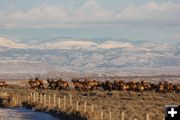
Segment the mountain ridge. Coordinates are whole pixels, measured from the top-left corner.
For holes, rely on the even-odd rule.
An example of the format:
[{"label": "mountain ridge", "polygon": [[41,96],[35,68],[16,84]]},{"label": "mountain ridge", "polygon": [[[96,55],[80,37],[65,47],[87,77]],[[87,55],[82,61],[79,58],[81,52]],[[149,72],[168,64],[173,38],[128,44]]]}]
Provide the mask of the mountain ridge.
[{"label": "mountain ridge", "polygon": [[[170,44],[165,44],[150,42],[132,42],[109,40],[102,42],[96,42],[89,40],[79,40],[68,39],[68,41],[62,40],[58,40],[46,42],[40,45],[39,44],[27,45],[20,42],[14,43],[12,41],[13,45],[7,46],[2,46],[5,44],[0,44],[0,68],[2,73],[5,72],[33,72],[31,71],[42,72],[40,71],[46,72],[55,70],[64,71],[84,73],[89,72],[107,72],[120,74],[125,72],[122,70],[127,70],[126,72],[130,74],[134,74],[135,73],[139,74],[149,70],[151,74],[154,73],[152,69],[157,72],[162,73],[174,72],[179,73],[180,63],[180,51],[179,46]],[[135,70],[138,67],[139,72]],[[13,46],[17,44],[17,48]],[[50,47],[43,47],[47,45]],[[24,44],[26,46],[20,46]]]}]

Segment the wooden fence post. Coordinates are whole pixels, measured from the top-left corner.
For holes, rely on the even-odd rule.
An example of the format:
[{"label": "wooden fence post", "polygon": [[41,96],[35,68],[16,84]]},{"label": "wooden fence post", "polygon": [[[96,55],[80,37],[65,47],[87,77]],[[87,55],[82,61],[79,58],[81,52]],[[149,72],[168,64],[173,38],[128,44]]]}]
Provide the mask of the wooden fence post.
[{"label": "wooden fence post", "polygon": [[12,95],[12,103],[14,106],[14,97]]},{"label": "wooden fence post", "polygon": [[54,93],[54,107],[56,107],[56,95]]},{"label": "wooden fence post", "polygon": [[40,101],[41,105],[43,100],[42,99],[42,94],[40,92]]},{"label": "wooden fence post", "polygon": [[51,103],[51,96],[49,94],[48,99],[48,107],[52,106],[50,105]]},{"label": "wooden fence post", "polygon": [[16,107],[18,103],[17,98],[16,96],[15,99],[15,101]]},{"label": "wooden fence post", "polygon": [[14,97],[14,104],[16,107],[16,99]]},{"label": "wooden fence post", "polygon": [[38,92],[38,102],[41,103],[41,93]]},{"label": "wooden fence post", "polygon": [[69,97],[70,101],[70,106],[72,106],[72,97],[71,93]]},{"label": "wooden fence post", "polygon": [[79,103],[80,102],[76,101],[76,111],[79,111]]},{"label": "wooden fence post", "polygon": [[46,94],[44,94],[44,107],[46,107]]},{"label": "wooden fence post", "polygon": [[19,106],[21,106],[22,102],[23,101],[19,100]]},{"label": "wooden fence post", "polygon": [[84,114],[86,112],[87,106],[87,102],[85,100],[84,105]]},{"label": "wooden fence post", "polygon": [[37,100],[37,92],[34,92],[35,96],[35,103]]},{"label": "wooden fence post", "polygon": [[64,96],[64,111],[66,108],[66,96]]},{"label": "wooden fence post", "polygon": [[[30,100],[34,99],[33,98],[33,93],[31,91],[30,96]],[[30,102],[32,102],[31,100]]]},{"label": "wooden fence post", "polygon": [[112,120],[112,112],[110,110],[109,115],[109,120]]},{"label": "wooden fence post", "polygon": [[94,105],[92,103],[91,108],[91,113],[95,112],[94,111]]},{"label": "wooden fence post", "polygon": [[33,94],[33,102],[35,102],[35,97],[36,99],[35,93],[34,91]]},{"label": "wooden fence post", "polygon": [[124,120],[124,115],[125,115],[123,111],[121,114],[121,120]]},{"label": "wooden fence post", "polygon": [[95,111],[94,116],[94,120],[97,120],[97,116]]},{"label": "wooden fence post", "polygon": [[30,92],[30,95],[32,99],[33,94],[32,96],[32,92]]},{"label": "wooden fence post", "polygon": [[58,101],[58,107],[60,110],[61,106],[61,98],[59,96]]},{"label": "wooden fence post", "polygon": [[146,120],[151,120],[149,118],[149,114],[147,112],[146,114]]},{"label": "wooden fence post", "polygon": [[40,93],[36,92],[36,102],[39,102],[39,94]]},{"label": "wooden fence post", "polygon": [[103,120],[103,109],[100,114],[100,120]]}]

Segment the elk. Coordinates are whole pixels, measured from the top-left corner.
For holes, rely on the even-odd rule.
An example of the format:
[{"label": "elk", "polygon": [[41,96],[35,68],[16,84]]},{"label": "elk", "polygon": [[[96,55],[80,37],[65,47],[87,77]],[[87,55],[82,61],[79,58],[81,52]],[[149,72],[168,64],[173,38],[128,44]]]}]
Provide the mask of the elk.
[{"label": "elk", "polygon": [[7,87],[6,81],[0,81],[0,87]]}]

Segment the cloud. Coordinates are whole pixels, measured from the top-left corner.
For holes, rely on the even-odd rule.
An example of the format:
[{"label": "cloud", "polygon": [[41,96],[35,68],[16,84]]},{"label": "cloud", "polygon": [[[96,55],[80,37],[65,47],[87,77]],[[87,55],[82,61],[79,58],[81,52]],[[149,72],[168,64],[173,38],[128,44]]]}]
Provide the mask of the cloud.
[{"label": "cloud", "polygon": [[178,22],[179,24],[180,16],[179,17],[180,9],[180,4],[178,3],[168,2],[159,4],[154,2],[150,2],[143,5],[135,6],[137,5],[130,5],[118,13],[116,14],[115,18],[121,20],[138,21],[138,20],[142,22],[142,21],[151,22],[163,23],[163,22],[167,23]]},{"label": "cloud", "polygon": [[111,25],[124,24],[124,23],[132,25],[136,23],[145,25],[148,24],[172,25],[170,24],[179,25],[180,23],[180,3],[169,2],[159,3],[154,2],[150,2],[143,4],[137,5],[131,4],[127,6],[120,10],[114,9],[110,9],[106,8],[99,3],[95,0],[86,0],[82,5],[78,6],[74,6],[70,9],[60,4],[54,5],[43,4],[30,9],[24,10],[17,9],[0,11],[0,17],[1,21],[0,24],[0,28],[42,28],[47,27],[45,28],[64,27],[82,27],[80,26],[87,27],[96,26],[100,25],[100,26],[109,24]]},{"label": "cloud", "polygon": [[79,18],[80,22],[82,20],[90,21],[89,20],[95,21],[93,20],[98,20],[109,19],[110,17],[111,15],[112,17],[112,11],[108,9],[106,9],[99,5],[96,1],[97,0],[89,0],[85,2],[81,7],[76,10],[75,9],[74,18]]},{"label": "cloud", "polygon": [[60,5],[53,5],[43,4],[39,6],[28,10],[17,10],[9,11],[5,13],[4,14],[8,15],[4,18],[8,19],[24,21],[34,21],[51,20],[61,20],[62,17],[63,19],[67,17],[67,14],[65,9]]}]

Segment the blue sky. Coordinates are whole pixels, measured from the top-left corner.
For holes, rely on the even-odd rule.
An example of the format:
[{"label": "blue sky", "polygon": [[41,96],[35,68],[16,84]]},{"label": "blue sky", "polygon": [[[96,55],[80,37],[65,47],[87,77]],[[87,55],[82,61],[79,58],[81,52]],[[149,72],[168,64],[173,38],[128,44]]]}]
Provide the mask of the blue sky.
[{"label": "blue sky", "polygon": [[180,29],[180,0],[10,0],[0,0],[0,37],[8,37],[13,39],[26,40],[46,40],[58,37],[86,38],[90,39],[95,38],[115,38],[133,40],[144,40],[164,42],[171,43],[175,43],[180,41],[180,37],[179,33]]}]

